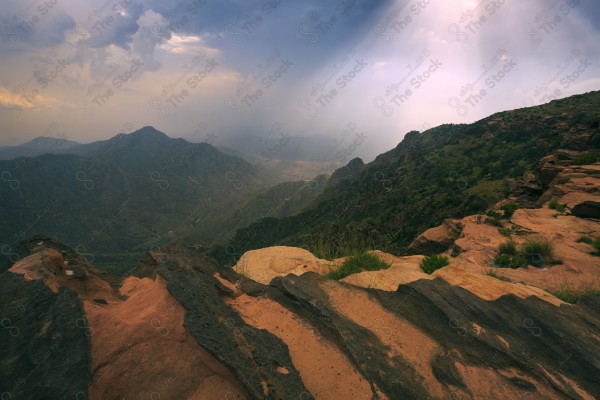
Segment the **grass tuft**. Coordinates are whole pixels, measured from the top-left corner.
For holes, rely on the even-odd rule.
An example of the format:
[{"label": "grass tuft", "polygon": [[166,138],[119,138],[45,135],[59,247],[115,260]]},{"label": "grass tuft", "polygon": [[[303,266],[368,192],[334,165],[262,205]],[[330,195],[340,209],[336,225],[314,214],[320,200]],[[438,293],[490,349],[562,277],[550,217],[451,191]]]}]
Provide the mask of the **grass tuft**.
[{"label": "grass tuft", "polygon": [[576,289],[571,281],[565,280],[558,288],[551,290],[545,290],[563,301],[571,304],[575,304],[580,298],[590,296],[600,296],[600,289],[593,282],[585,287],[580,289]]},{"label": "grass tuft", "polygon": [[549,208],[557,211],[561,213],[566,211],[567,206],[568,205],[559,203],[555,200],[552,200],[549,204]]},{"label": "grass tuft", "polygon": [[331,279],[338,280],[345,278],[347,276],[364,271],[374,271],[388,268],[392,265],[385,262],[375,255],[369,253],[363,252],[346,259],[343,263],[340,268],[329,272],[326,276]]},{"label": "grass tuft", "polygon": [[521,255],[526,258],[529,264],[533,265],[538,267],[553,261],[552,254],[553,256],[553,246],[552,242],[546,239],[529,239],[522,245]]},{"label": "grass tuft", "polygon": [[527,266],[527,260],[519,255],[514,255],[502,254],[494,257],[494,266],[497,268],[510,268],[515,269],[521,267]]},{"label": "grass tuft", "polygon": [[498,273],[497,269],[493,268],[489,268],[491,269],[486,270],[485,275],[507,282],[511,281],[501,273]]},{"label": "grass tuft", "polygon": [[499,254],[502,255],[515,255],[517,254],[517,250],[515,242],[511,240],[507,240],[506,242],[502,243],[499,247]]},{"label": "grass tuft", "polygon": [[494,266],[498,268],[516,268],[531,265],[538,267],[545,265],[553,265],[562,264],[562,261],[553,258],[553,246],[552,242],[546,239],[528,239],[518,250],[516,244],[512,240],[508,240],[500,245],[498,250],[498,254],[494,259]]},{"label": "grass tuft", "polygon": [[428,256],[423,259],[420,264],[421,269],[428,274],[434,273],[433,272],[450,264],[449,259],[445,256],[432,255],[434,256]]},{"label": "grass tuft", "polygon": [[586,236],[580,236],[576,241],[577,243],[581,243],[592,244],[594,240],[590,237]]}]

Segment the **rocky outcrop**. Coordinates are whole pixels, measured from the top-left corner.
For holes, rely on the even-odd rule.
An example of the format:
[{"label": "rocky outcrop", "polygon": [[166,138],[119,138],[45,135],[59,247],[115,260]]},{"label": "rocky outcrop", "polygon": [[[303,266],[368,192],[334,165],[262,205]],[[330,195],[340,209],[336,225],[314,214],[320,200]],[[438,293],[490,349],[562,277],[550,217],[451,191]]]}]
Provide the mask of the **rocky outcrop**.
[{"label": "rocky outcrop", "polygon": [[373,251],[372,253],[391,266],[387,269],[374,271],[365,271],[347,276],[340,281],[357,286],[368,288],[372,288],[389,291],[395,291],[399,285],[421,279],[429,279],[432,277],[424,273],[420,267],[420,263],[425,256],[419,255],[398,257],[379,251]]},{"label": "rocky outcrop", "polygon": [[560,157],[554,153],[553,155],[549,155],[541,159],[539,163],[540,179],[545,185],[549,184],[564,167],[559,165],[560,161]]},{"label": "rocky outcrop", "polygon": [[74,290],[62,287],[55,293],[40,280],[24,280],[23,276],[8,272],[0,274],[0,314],[1,318],[0,339],[0,395],[1,399],[52,399],[85,398],[90,381],[90,348],[89,337],[91,333],[88,329],[81,301]]},{"label": "rocky outcrop", "polygon": [[[396,291],[387,292],[335,282],[314,273],[277,277],[267,286],[220,268],[209,260],[179,249],[172,249],[168,261],[157,265],[157,270],[167,281],[169,290],[187,309],[184,324],[199,345],[225,365],[242,383],[251,398],[364,398],[415,399],[456,397],[581,398],[600,396],[600,390],[595,381],[600,365],[594,354],[600,354],[600,346],[588,333],[600,329],[598,301],[588,299],[575,306],[548,302],[533,296],[523,298],[505,293],[489,301],[438,278],[401,284]],[[330,380],[324,367],[346,372]]]},{"label": "rocky outcrop", "polygon": [[358,157],[353,159],[346,165],[338,169],[332,174],[327,183],[327,187],[331,187],[340,182],[344,180],[352,181],[357,179],[365,168],[365,163]]},{"label": "rocky outcrop", "polygon": [[[215,277],[216,270],[195,260],[189,276],[180,282],[184,286],[196,281],[198,305],[186,301],[189,312],[205,332],[196,331],[198,343],[209,343],[214,351],[225,355],[222,360],[234,371],[248,378],[250,371],[232,367],[238,362],[254,364],[256,360],[240,359],[231,354],[225,343],[250,341],[257,347],[256,358],[261,354],[261,340],[280,339],[289,354],[289,359],[275,347],[268,363],[257,374],[277,373],[275,366],[291,371],[290,361],[295,367],[308,392],[318,398],[341,398],[341,392],[315,395],[321,388],[303,365],[301,355],[318,361],[321,348],[332,349],[342,368],[369,383],[369,393],[357,385],[354,398],[446,398],[450,396],[470,398],[485,397],[592,398],[600,395],[596,379],[600,364],[592,354],[600,351],[597,341],[587,334],[600,328],[597,300],[589,299],[575,306],[551,304],[535,297],[522,298],[512,295],[501,296],[494,300],[485,300],[468,291],[456,287],[441,279],[421,280],[401,285],[395,293],[361,288],[329,280],[314,273],[275,278],[268,287],[226,272]],[[238,340],[226,331],[211,332],[211,316],[215,313],[231,320],[233,331],[238,330]],[[294,336],[284,328],[294,320],[299,321],[300,334]],[[253,341],[254,328],[264,329],[270,334]],[[311,331],[319,347],[311,348],[307,333]],[[338,377],[347,383],[337,390],[347,388],[353,377],[346,375]],[[223,303],[213,298],[218,291]],[[273,381],[272,394],[278,385]],[[260,381],[265,375],[252,377]]]},{"label": "rocky outcrop", "polygon": [[571,210],[571,214],[578,217],[583,218],[587,218],[600,219],[600,202],[596,201],[583,201],[583,202],[575,205]]},{"label": "rocky outcrop", "polygon": [[462,223],[458,220],[446,219],[440,226],[428,229],[416,238],[409,246],[408,250],[409,254],[423,254],[428,255],[441,253],[449,249],[460,236],[463,228]]},{"label": "rocky outcrop", "polygon": [[[393,266],[387,270],[362,273],[338,283],[314,272],[273,277],[269,285],[261,284],[188,249],[173,246],[158,254],[151,253],[144,258],[134,277],[128,277],[116,293],[107,285],[92,298],[64,286],[73,280],[62,280],[56,295],[40,279],[26,282],[21,274],[6,272],[2,286],[12,288],[3,299],[2,312],[7,316],[15,298],[29,305],[36,318],[16,318],[3,329],[2,375],[2,390],[35,398],[49,386],[54,399],[77,393],[92,399],[132,397],[199,399],[233,398],[242,399],[394,399],[463,398],[586,399],[600,396],[597,377],[600,372],[600,346],[596,335],[600,328],[600,301],[585,297],[575,305],[568,305],[538,289],[503,281],[466,271],[464,266],[455,263],[427,277],[417,270],[422,256],[396,257],[379,252],[375,253]],[[69,345],[44,352],[44,368],[22,349],[40,340],[47,346]],[[381,284],[388,273],[395,288],[369,284],[366,274],[380,273]],[[471,237],[473,227],[463,220],[464,241]],[[31,389],[18,379],[22,374],[32,381]],[[11,330],[20,329],[18,339],[11,338]],[[90,270],[84,280],[94,279]]]},{"label": "rocky outcrop", "polygon": [[260,283],[267,284],[275,277],[291,274],[299,275],[308,272],[315,272],[322,275],[325,274],[336,267],[336,263],[318,258],[308,251],[300,248],[285,246],[275,246],[267,248],[249,251],[244,254],[233,268],[236,272]]},{"label": "rocky outcrop", "polygon": [[213,260],[200,256],[191,257],[189,253],[174,248],[169,254],[169,261],[157,264],[157,271],[168,281],[167,288],[176,300],[180,302],[187,311],[185,315],[184,326],[200,346],[231,370],[234,376],[238,378],[251,398],[277,399],[306,397],[312,398],[292,362],[286,345],[273,334],[247,324],[238,313],[234,312],[228,305],[225,298],[238,295],[231,285],[241,277],[230,270],[222,270]]}]

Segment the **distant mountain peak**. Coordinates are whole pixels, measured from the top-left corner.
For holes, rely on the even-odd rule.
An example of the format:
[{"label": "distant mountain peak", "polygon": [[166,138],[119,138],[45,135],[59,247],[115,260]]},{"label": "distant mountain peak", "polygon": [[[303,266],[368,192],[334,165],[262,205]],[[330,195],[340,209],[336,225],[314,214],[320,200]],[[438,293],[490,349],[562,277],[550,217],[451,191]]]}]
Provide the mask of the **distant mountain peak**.
[{"label": "distant mountain peak", "polygon": [[51,145],[59,145],[62,147],[66,147],[78,145],[79,143],[63,138],[52,137],[46,136],[39,136],[21,145],[23,147],[28,147],[44,145],[46,146]]},{"label": "distant mountain peak", "polygon": [[151,126],[146,126],[136,131],[131,133],[129,136],[149,137],[156,138],[169,138],[166,134],[158,130]]}]

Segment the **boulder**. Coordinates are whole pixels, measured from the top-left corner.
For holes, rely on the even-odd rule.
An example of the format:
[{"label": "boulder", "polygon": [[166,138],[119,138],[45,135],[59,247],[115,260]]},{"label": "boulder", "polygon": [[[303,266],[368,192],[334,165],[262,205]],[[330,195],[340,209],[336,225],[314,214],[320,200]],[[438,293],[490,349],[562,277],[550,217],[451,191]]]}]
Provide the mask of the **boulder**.
[{"label": "boulder", "polygon": [[427,230],[420,235],[409,245],[408,250],[409,254],[421,254],[428,255],[441,253],[447,250],[453,245],[455,240],[459,238],[462,232],[463,226],[462,222],[458,220],[445,219],[441,225]]},{"label": "boulder", "polygon": [[49,271],[56,275],[62,271],[64,266],[64,260],[62,254],[58,251],[54,249],[50,248],[46,248],[42,250],[41,255],[42,265]]},{"label": "boulder", "polygon": [[289,274],[301,275],[307,272],[315,272],[321,275],[325,274],[336,267],[336,263],[329,261],[320,259],[308,251],[300,248],[284,246],[275,246],[256,250],[252,250],[244,253],[236,265],[233,269],[237,272],[251,279],[264,284],[268,284],[274,277],[281,276],[285,276]]},{"label": "boulder", "polygon": [[540,165],[539,169],[540,173],[540,180],[545,184],[549,184],[558,174],[563,168],[558,165],[558,161],[559,157],[554,155],[550,155],[541,159],[539,165]]},{"label": "boulder", "polygon": [[555,153],[556,157],[561,160],[571,160],[581,155],[580,151],[569,150],[565,149],[558,149]]},{"label": "boulder", "polygon": [[86,270],[80,266],[78,265],[71,265],[65,268],[65,275],[66,275],[70,278],[84,278],[87,274]]},{"label": "boulder", "polygon": [[11,272],[25,275],[29,279],[40,279],[45,276],[48,276],[49,271],[53,276],[61,273],[64,265],[64,261],[61,253],[53,249],[48,248],[44,248],[16,262],[10,269]]},{"label": "boulder", "polygon": [[585,218],[600,219],[600,202],[594,201],[584,201],[576,205],[571,209],[571,214],[581,218]]}]

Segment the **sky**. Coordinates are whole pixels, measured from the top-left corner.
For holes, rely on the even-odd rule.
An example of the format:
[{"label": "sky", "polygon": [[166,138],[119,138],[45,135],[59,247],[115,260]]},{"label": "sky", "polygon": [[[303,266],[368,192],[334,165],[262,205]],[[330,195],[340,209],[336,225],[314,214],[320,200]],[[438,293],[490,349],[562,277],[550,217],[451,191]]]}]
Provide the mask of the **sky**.
[{"label": "sky", "polygon": [[65,138],[84,143],[104,139],[151,125],[173,137],[225,145],[241,135],[276,138],[285,135],[325,135],[341,150],[368,159],[397,145],[409,130],[421,131],[445,123],[469,123],[500,111],[541,104],[559,98],[600,89],[600,4],[595,0],[272,0],[149,0],[3,0],[0,4],[0,145],[18,145],[41,135]]}]

